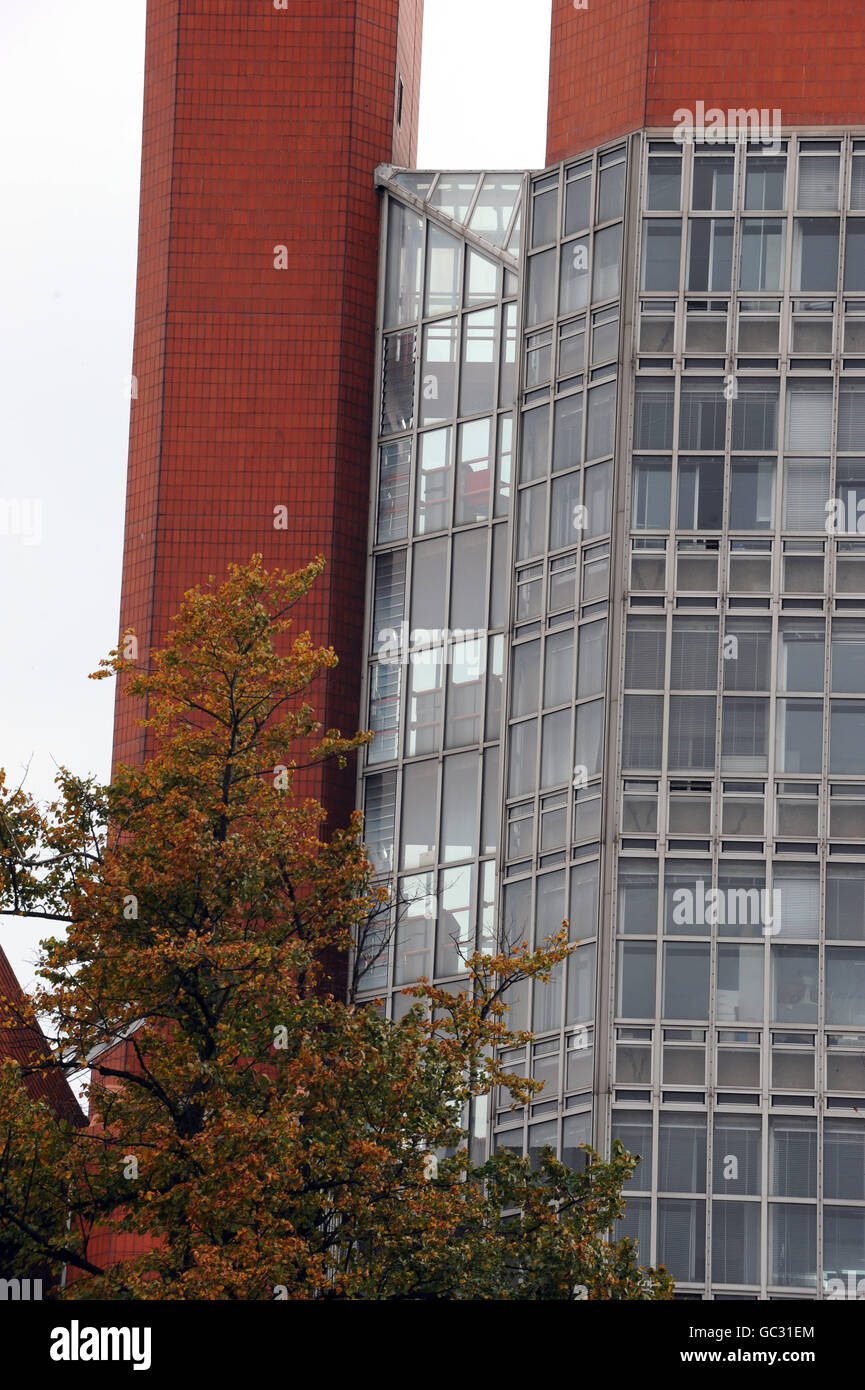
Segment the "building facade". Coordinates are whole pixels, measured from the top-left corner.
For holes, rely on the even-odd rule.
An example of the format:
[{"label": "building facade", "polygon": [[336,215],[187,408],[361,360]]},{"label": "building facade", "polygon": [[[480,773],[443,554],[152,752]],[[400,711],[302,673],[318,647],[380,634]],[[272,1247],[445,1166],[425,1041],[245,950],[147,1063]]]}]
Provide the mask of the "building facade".
[{"label": "building facade", "polygon": [[[392,886],[393,918],[358,954],[358,992],[398,1017],[411,1001],[401,991],[423,976],[458,991],[469,951],[550,936],[566,920],[575,951],[546,984],[526,985],[511,1001],[511,1020],[536,1038],[506,1061],[546,1084],[532,1106],[514,1109],[507,1094],[475,1113],[473,1143],[535,1154],[550,1144],[571,1164],[617,1137],[641,1156],[623,1222],[646,1262],[666,1264],[683,1298],[795,1299],[855,1296],[865,1276],[865,112],[859,79],[865,39],[856,4],[734,0],[614,0],[584,8],[554,0],[547,168],[530,172],[414,170],[404,144],[364,144],[351,168],[365,216],[355,286],[363,306],[340,359],[356,376],[356,445],[340,465],[351,480],[353,530],[321,628],[346,662],[327,722],[369,728],[377,735],[358,766],[358,796],[375,871]],[[336,492],[319,495],[316,469],[297,454],[298,525],[268,562],[308,559],[303,516],[335,535],[348,524]],[[311,387],[287,328],[284,357],[266,353],[275,451],[256,462],[263,487],[284,463],[282,379]],[[229,508],[249,501],[244,474],[224,473],[226,518],[206,562],[244,558],[248,536]],[[147,560],[176,604],[178,574],[161,566],[159,528],[180,524],[171,491],[144,505],[155,535]],[[225,457],[244,444],[244,420],[229,437],[214,415],[214,438]],[[174,403],[181,414],[192,386],[178,357]],[[366,573],[365,619],[348,587]],[[204,578],[203,557],[186,555],[189,582]],[[177,261],[177,293],[194,279]]]}]

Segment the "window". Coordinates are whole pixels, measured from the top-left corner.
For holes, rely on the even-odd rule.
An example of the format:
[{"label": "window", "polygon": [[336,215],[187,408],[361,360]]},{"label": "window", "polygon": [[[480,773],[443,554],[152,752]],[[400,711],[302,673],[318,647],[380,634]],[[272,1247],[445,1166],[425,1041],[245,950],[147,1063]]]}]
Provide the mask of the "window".
[{"label": "window", "polygon": [[693,166],[692,205],[695,210],[728,210],[732,208],[733,192],[734,160],[731,155],[705,155],[695,151]]},{"label": "window", "polygon": [[376,872],[390,872],[393,868],[393,851],[396,795],[396,771],[390,771],[366,777],[365,781],[364,838],[367,851]]},{"label": "window", "polygon": [[381,434],[390,434],[410,429],[413,423],[416,343],[416,329],[385,336],[383,345]]},{"label": "window", "polygon": [[565,209],[565,235],[567,236],[591,226],[591,161],[585,161],[566,170]]},{"label": "window", "polygon": [[589,271],[589,237],[585,236],[574,241],[565,243],[561,249],[559,313],[563,315],[585,308],[588,301]]},{"label": "window", "polygon": [[816,1282],[816,1206],[774,1203],[769,1205],[769,1282],[774,1285],[809,1288],[813,1290]]},{"label": "window", "polygon": [[632,935],[655,935],[657,930],[658,893],[658,872],[656,863],[636,859],[630,860],[625,859],[619,861],[618,878],[618,930],[622,933]]},{"label": "window", "polygon": [[622,230],[621,223],[601,230],[595,234],[594,243],[592,298],[596,301],[618,296],[620,285],[619,267],[621,256]]},{"label": "window", "polygon": [[760,1248],[761,1212],[759,1203],[749,1202],[714,1201],[712,1205],[712,1278],[716,1284],[757,1285],[760,1281]]},{"label": "window", "polygon": [[830,705],[830,771],[834,774],[844,773],[853,774],[865,772],[865,740],[862,735],[865,730],[865,701],[841,700],[831,700]]},{"label": "window", "polygon": [[854,947],[845,948],[833,947],[826,949],[826,1025],[848,1025],[859,1026],[865,1024],[865,952]]},{"label": "window", "polygon": [[642,287],[644,291],[666,291],[678,289],[681,239],[681,221],[677,219],[645,219],[644,224],[643,247],[643,272]]},{"label": "window", "polygon": [[647,208],[652,211],[679,211],[681,204],[681,180],[682,164],[681,157],[649,156],[648,161],[647,190]]},{"label": "window", "polygon": [[670,516],[671,470],[670,458],[647,457],[634,457],[632,469],[632,525],[635,530],[668,529]]},{"label": "window", "polygon": [[460,302],[460,257],[461,245],[459,241],[440,229],[433,222],[428,225],[425,315],[430,316],[458,309]]},{"label": "window", "polygon": [[724,773],[748,773],[766,771],[768,766],[769,718],[769,699],[752,699],[738,697],[723,699],[723,716],[721,768]]},{"label": "window", "polygon": [[590,461],[612,453],[615,427],[616,382],[607,382],[588,390],[586,445],[586,460]]},{"label": "window", "polygon": [[673,430],[674,384],[670,378],[643,378],[637,380],[635,396],[634,445],[637,450],[668,450],[672,448]]},{"label": "window", "polygon": [[458,320],[454,318],[430,324],[424,330],[420,413],[421,423],[425,425],[443,422],[454,416],[455,404],[459,330]]},{"label": "window", "polygon": [[846,242],[844,290],[860,291],[865,290],[865,218],[848,218],[846,224]]},{"label": "window", "polygon": [[433,947],[437,906],[433,884],[434,874],[428,873],[403,878],[400,882],[400,917],[396,925],[394,959],[394,984],[399,985],[410,984],[422,977],[431,978],[433,970]]},{"label": "window", "polygon": [[558,176],[554,175],[537,180],[533,186],[532,248],[543,246],[556,241],[558,216]]},{"label": "window", "polygon": [[797,531],[823,531],[826,521],[826,505],[829,494],[829,460],[818,458],[786,458],[784,464],[784,478],[782,528],[786,530]]},{"label": "window", "polygon": [[838,451],[855,451],[865,449],[865,382],[855,381],[842,381],[839,392]]},{"label": "window", "polygon": [[760,218],[743,218],[741,226],[741,257],[739,287],[741,291],[768,291],[781,289],[783,270],[784,225],[780,219]]},{"label": "window", "polygon": [[826,935],[828,939],[841,940],[865,940],[865,864],[828,864],[827,869],[826,892]]},{"label": "window", "polygon": [[825,631],[823,622],[796,621],[787,619],[782,621],[780,632],[779,675],[779,688],[788,691],[822,691],[824,683],[824,665]]},{"label": "window", "polygon": [[702,1116],[662,1112],[659,1119],[659,1139],[658,1190],[662,1192],[687,1193],[704,1193],[706,1189],[706,1118]]},{"label": "window", "polygon": [[383,445],[380,450],[376,541],[380,543],[406,538],[408,531],[408,504],[411,469],[411,438],[403,438]]},{"label": "window", "polygon": [[720,530],[722,525],[724,466],[723,457],[686,456],[679,457],[678,479],[677,528],[684,530]]},{"label": "window", "polygon": [[772,647],[770,623],[759,619],[727,619],[723,655],[724,690],[732,691],[757,691],[768,690]]},{"label": "window", "polygon": [[489,516],[491,489],[491,459],[493,422],[490,417],[461,425],[459,432],[459,453],[457,469],[457,493],[455,515],[455,525],[484,520]]},{"label": "window", "polygon": [[817,1120],[792,1117],[770,1117],[769,1142],[770,1194],[776,1196],[802,1198],[814,1198],[817,1194]]},{"label": "window", "polygon": [[776,762],[779,770],[792,773],[820,772],[822,765],[822,730],[823,708],[822,700],[778,700],[776,708]]},{"label": "window", "polygon": [[435,861],[436,824],[437,765],[434,761],[407,764],[403,772],[403,786],[401,828],[401,867],[409,869],[420,868]]},{"label": "window", "polygon": [[625,688],[662,690],[665,684],[666,621],[663,617],[632,617],[628,619],[626,646],[625,677]]},{"label": "window", "polygon": [[719,1111],[714,1118],[713,1193],[721,1195],[761,1195],[761,1122],[759,1117],[750,1115],[729,1115]]},{"label": "window", "polygon": [[406,550],[384,552],[376,557],[373,602],[372,647],[375,652],[386,644],[392,648],[397,640],[405,609],[405,590]]},{"label": "window", "polygon": [[739,381],[736,397],[733,402],[731,446],[733,450],[762,451],[777,448],[777,424],[779,387],[777,380],[756,378]]},{"label": "window", "polygon": [[717,683],[718,659],[718,619],[684,618],[673,618],[670,687],[674,690],[715,690]]},{"label": "window", "polygon": [[824,1122],[823,1185],[825,1198],[848,1200],[865,1200],[865,1123],[860,1119],[837,1119],[827,1116]]},{"label": "window", "polygon": [[688,269],[687,288],[692,291],[726,291],[730,290],[732,263],[733,219],[692,219],[689,224]]},{"label": "window", "polygon": [[799,157],[799,174],[797,207],[808,209],[833,209],[838,207],[839,195],[839,168],[840,160],[837,154],[812,154],[801,151]]},{"label": "window", "polygon": [[807,454],[828,454],[831,446],[832,422],[832,382],[800,381],[789,381],[787,388],[787,408],[785,446],[788,451]]},{"label": "window", "polygon": [[617,1013],[624,1018],[653,1018],[655,1011],[655,956],[656,948],[653,943],[635,942],[620,942],[618,948]]},{"label": "window", "polygon": [[818,953],[816,947],[780,946],[772,944],[772,1007],[774,1020],[780,1023],[817,1023],[817,1005]]},{"label": "window", "polygon": [[[520,470],[520,480],[524,482],[533,480],[546,474],[549,467],[549,427],[550,411],[549,404],[524,412],[522,419],[522,432]],[[582,397],[568,399],[575,399],[582,403]],[[580,462],[579,457],[573,462]],[[580,439],[577,446],[581,447]]]},{"label": "window", "polygon": [[705,1201],[694,1199],[660,1199],[658,1203],[657,1261],[671,1273],[676,1281],[702,1282],[705,1277]]},{"label": "window", "polygon": [[745,192],[744,207],[749,210],[777,210],[785,207],[785,187],[786,161],[785,157],[761,156],[749,152],[746,163]]},{"label": "window", "polygon": [[663,724],[663,696],[646,696],[626,695],[624,701],[622,747],[622,766],[627,769],[651,769],[660,768],[661,762]]},{"label": "window", "polygon": [[481,731],[481,714],[483,705],[485,644],[480,640],[454,642],[450,650],[450,659],[447,669],[447,710],[445,734],[445,747],[450,748],[479,743]]},{"label": "window", "polygon": [[389,198],[388,215],[388,239],[384,318],[384,328],[389,329],[415,320],[419,317],[423,253],[424,219],[394,200]]},{"label": "window", "polygon": [[451,427],[424,432],[419,437],[419,463],[417,483],[415,533],[421,535],[447,528],[450,523],[452,479]]},{"label": "window", "polygon": [[549,250],[533,256],[529,260],[526,322],[528,327],[552,319],[554,310],[556,250]]},{"label": "window", "polygon": [[832,691],[838,693],[852,692],[857,693],[865,691],[865,625],[857,622],[834,619],[832,627],[832,663],[831,686]]},{"label": "window", "polygon": [[839,222],[834,218],[796,218],[794,224],[793,255],[793,291],[814,292],[835,292],[838,278]]},{"label": "window", "polygon": [[601,154],[599,158],[599,179],[597,221],[601,223],[622,215],[624,202],[625,164],[625,149],[621,148]]},{"label": "window", "polygon": [[681,382],[679,444],[682,449],[711,450],[723,450],[725,442],[726,406],[722,379],[685,379]]},{"label": "window", "polygon": [[495,309],[484,309],[465,315],[464,320],[459,408],[462,415],[470,415],[493,409],[495,403],[495,385],[494,362],[497,331],[497,314]]},{"label": "window", "polygon": [[708,1018],[709,987],[709,947],[698,944],[684,943],[667,943],[664,947],[664,993],[663,1016],[669,1020],[686,1019],[702,1020]]},{"label": "window", "polygon": [[733,458],[731,466],[731,484],[729,526],[734,530],[767,530],[772,528],[774,521],[775,460],[771,459],[757,459]]},{"label": "window", "polygon": [[370,675],[369,726],[376,736],[367,753],[367,760],[371,765],[397,757],[400,708],[401,669],[398,662],[379,662],[372,666]]}]

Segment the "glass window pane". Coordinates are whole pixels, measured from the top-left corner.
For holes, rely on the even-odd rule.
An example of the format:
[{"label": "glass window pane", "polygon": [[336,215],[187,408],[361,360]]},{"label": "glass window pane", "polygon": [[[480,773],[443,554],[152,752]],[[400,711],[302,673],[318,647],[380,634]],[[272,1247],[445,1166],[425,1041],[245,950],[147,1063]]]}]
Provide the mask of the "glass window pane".
[{"label": "glass window pane", "polygon": [[769,1206],[769,1283],[774,1285],[809,1288],[813,1290],[816,1284],[816,1206],[774,1203]]},{"label": "glass window pane", "polygon": [[769,1121],[770,1177],[770,1194],[774,1196],[805,1198],[817,1196],[817,1127],[815,1119],[771,1116]]},{"label": "glass window pane", "polygon": [[401,867],[411,869],[423,867],[435,862],[436,827],[437,763],[433,761],[407,764],[404,768],[401,825]]},{"label": "glass window pane", "polygon": [[850,700],[831,700],[830,705],[830,769],[831,773],[865,773],[865,702]]},{"label": "glass window pane", "polygon": [[457,471],[457,491],[455,515],[455,525],[484,520],[489,516],[490,505],[493,432],[493,419],[488,418],[469,422],[459,427],[459,453]]},{"label": "glass window pane", "polygon": [[529,259],[527,305],[527,327],[553,318],[555,288],[555,277],[556,251],[552,249],[533,256]]},{"label": "glass window pane", "polygon": [[735,1285],[757,1285],[760,1281],[760,1248],[761,1212],[759,1203],[716,1201],[712,1205],[712,1278],[715,1283]]},{"label": "glass window pane", "polygon": [[450,525],[452,478],[452,451],[451,447],[452,427],[428,431],[419,436],[419,462],[417,484],[415,533],[421,535],[445,529]]},{"label": "glass window pane", "polygon": [[796,218],[794,224],[793,255],[793,290],[808,292],[834,292],[838,282],[839,237],[839,221],[833,218]]},{"label": "glass window pane", "polygon": [[425,314],[429,316],[458,309],[460,302],[460,242],[431,222],[428,227]]},{"label": "glass window pane", "polygon": [[426,632],[440,633],[446,625],[445,607],[446,595],[448,549],[446,539],[439,538],[414,544],[413,551],[411,619],[412,630],[422,629]]},{"label": "glass window pane", "polygon": [[621,942],[618,948],[617,1014],[625,1018],[655,1018],[655,957],[656,949],[654,943],[634,942]]},{"label": "glass window pane", "polygon": [[663,1264],[676,1281],[702,1282],[705,1277],[705,1200],[661,1199],[658,1203],[658,1234],[657,1263]]},{"label": "glass window pane", "polygon": [[458,319],[449,319],[430,324],[424,329],[422,367],[421,365],[420,416],[421,424],[426,425],[442,422],[452,418],[455,410],[459,330]]},{"label": "glass window pane", "polygon": [[477,853],[478,761],[476,752],[452,755],[444,760],[441,843],[441,859],[445,862],[475,857]]},{"label": "glass window pane", "polygon": [[419,315],[423,249],[424,219],[394,200],[389,198],[388,221],[387,272],[385,297],[384,328],[388,329],[417,319]]},{"label": "glass window pane", "polygon": [[411,438],[404,438],[382,445],[379,454],[379,475],[376,537],[379,543],[406,538],[408,531],[408,503],[411,475]]},{"label": "glass window pane", "polygon": [[816,1023],[818,1002],[817,989],[817,949],[809,947],[772,946],[772,995],[773,1019],[780,1023]]},{"label": "glass window pane", "polygon": [[[619,264],[621,259],[622,225],[618,224],[596,232],[594,239],[594,251],[592,297],[594,301],[618,297],[620,286]],[[620,166],[624,170],[624,165]]]},{"label": "glass window pane", "polygon": [[726,291],[730,289],[732,263],[733,219],[692,219],[689,224],[688,275],[687,286],[690,291]]},{"label": "glass window pane", "polygon": [[647,291],[658,291],[677,290],[679,285],[680,250],[681,244],[681,219],[645,219],[643,233],[643,253],[642,290]]},{"label": "glass window pane", "polygon": [[825,1021],[827,1025],[865,1025],[865,953],[855,948],[832,947],[826,949],[826,1016]]},{"label": "glass window pane", "polygon": [[658,1189],[662,1192],[704,1193],[706,1189],[706,1117],[662,1112],[659,1121],[659,1146]]},{"label": "glass window pane", "polygon": [[742,459],[734,458],[731,465],[730,528],[734,530],[769,530],[774,526],[775,461],[767,459]]},{"label": "glass window pane", "polygon": [[691,1019],[702,1020],[708,1018],[709,982],[709,947],[697,944],[669,943],[664,946],[664,997],[663,1016],[668,1019]]},{"label": "glass window pane", "polygon": [[743,218],[741,228],[742,241],[739,286],[742,291],[767,291],[780,289],[783,275],[783,254],[785,225],[780,219],[758,218]]},{"label": "glass window pane", "polygon": [[761,1155],[761,1119],[752,1115],[729,1115],[719,1111],[714,1118],[713,1179],[713,1193],[727,1195],[760,1195]]}]

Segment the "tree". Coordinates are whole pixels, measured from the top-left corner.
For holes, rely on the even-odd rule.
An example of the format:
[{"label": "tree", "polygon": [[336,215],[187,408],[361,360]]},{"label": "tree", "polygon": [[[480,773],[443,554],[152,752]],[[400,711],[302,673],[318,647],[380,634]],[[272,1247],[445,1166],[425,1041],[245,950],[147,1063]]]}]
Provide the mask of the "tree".
[{"label": "tree", "polygon": [[[637,1162],[617,1146],[608,1164],[589,1152],[586,1171],[574,1172],[547,1153],[537,1171],[514,1155],[498,1154],[479,1166],[469,1160],[463,1118],[473,1100],[504,1084],[523,1103],[539,1086],[502,1071],[497,1050],[527,1035],[509,1032],[502,995],[515,981],[548,973],[572,949],[563,933],[535,952],[522,943],[501,956],[473,955],[466,992],[456,995],[421,984],[408,1015],[397,1023],[329,993],[328,963],[351,948],[352,932],[380,916],[387,892],[372,880],[359,818],[325,835],[323,807],[293,793],[298,769],[327,757],[345,761],[372,736],[322,732],[308,699],[310,686],[337,658],[303,632],[290,639],[291,609],[322,571],[321,560],[295,574],[267,573],[256,556],[217,587],[189,591],[163,651],[153,653],[148,672],[129,667],[120,644],[96,675],[123,674],[130,695],[142,701],[154,751],[142,767],[121,767],[105,789],[61,770],[58,800],[43,812],[21,788],[0,787],[0,911],[66,921],[67,932],[43,942],[39,987],[24,1007],[54,1029],[54,1064],[71,1073],[89,1068],[90,1126],[78,1131],[26,1096],[15,1061],[0,1070],[0,1230],[22,1269],[47,1258],[78,1272],[64,1292],[70,1298],[373,1299],[574,1298],[656,1298],[670,1296],[664,1272],[640,1270],[628,1241],[608,1243],[604,1236],[622,1210],[621,1187]],[[103,1258],[106,1232],[133,1237],[134,1253],[113,1261]]]}]

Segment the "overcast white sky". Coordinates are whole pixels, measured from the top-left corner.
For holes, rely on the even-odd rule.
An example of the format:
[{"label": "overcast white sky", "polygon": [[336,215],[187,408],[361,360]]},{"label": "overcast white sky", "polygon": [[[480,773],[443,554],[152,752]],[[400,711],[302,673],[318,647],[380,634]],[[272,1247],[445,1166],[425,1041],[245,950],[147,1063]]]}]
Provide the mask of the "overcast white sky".
[{"label": "overcast white sky", "polygon": [[[123,379],[130,372],[136,259],[145,0],[0,0],[0,414],[2,434],[0,498],[24,502],[18,535],[0,518],[0,765],[16,780],[30,760],[29,786],[40,798],[52,794],[55,763],[106,778],[110,766],[113,684],[86,680],[117,637],[129,406]],[[419,165],[430,168],[531,167],[543,165],[551,0],[426,0]],[[45,930],[0,919],[0,940],[23,982],[29,980],[36,942]]]}]

